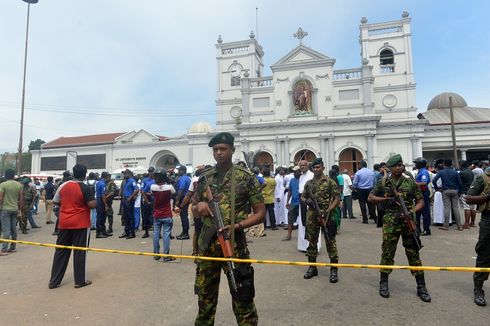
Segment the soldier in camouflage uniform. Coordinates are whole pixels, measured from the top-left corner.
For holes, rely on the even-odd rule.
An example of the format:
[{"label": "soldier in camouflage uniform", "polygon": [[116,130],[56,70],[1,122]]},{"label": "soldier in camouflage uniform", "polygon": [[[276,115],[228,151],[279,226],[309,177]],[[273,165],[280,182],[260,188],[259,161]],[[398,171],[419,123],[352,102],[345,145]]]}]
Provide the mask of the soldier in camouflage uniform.
[{"label": "soldier in camouflage uniform", "polygon": [[[219,206],[224,220],[225,227],[219,232],[229,232],[234,229],[235,240],[233,249],[235,258],[250,258],[243,229],[261,223],[265,215],[264,199],[259,188],[259,183],[253,174],[248,170],[232,164],[232,156],[234,152],[233,137],[230,133],[219,133],[209,141],[209,146],[213,148],[213,155],[218,165],[204,171],[199,179],[193,200],[197,206],[198,216],[202,217],[203,226],[198,240],[199,256],[223,257],[222,250],[217,239],[216,231],[213,227],[212,212],[208,204],[213,199],[219,202]],[[226,263],[214,261],[199,261],[196,273],[195,288],[198,299],[199,312],[194,325],[214,325],[215,315],[218,299],[221,270],[223,269],[228,276]],[[249,264],[236,264],[234,272],[240,285],[238,292],[232,291],[232,306],[238,325],[257,325],[258,321],[257,311],[253,300],[255,292],[254,288],[253,269]],[[231,225],[231,205],[233,199],[235,203],[235,211],[233,229]],[[231,198],[233,184],[235,191],[235,198]],[[208,198],[209,188],[214,198]],[[249,214],[251,208],[253,213]]]},{"label": "soldier in camouflage uniform", "polygon": [[[478,211],[481,211],[481,217],[479,225],[479,237],[475,249],[477,254],[476,263],[476,267],[490,267],[490,167],[487,167],[482,175],[475,177],[465,198],[468,204],[478,204]],[[489,273],[479,272],[475,272],[473,276],[474,284],[474,302],[479,306],[485,306],[486,302],[483,287],[484,281],[488,280]]]},{"label": "soldier in camouflage uniform", "polygon": [[[407,225],[403,220],[401,216],[402,210],[400,205],[395,201],[393,188],[397,191],[400,197],[405,203],[412,219],[414,219],[415,213],[421,210],[424,206],[423,196],[420,189],[413,178],[405,174],[401,155],[397,154],[390,157],[386,165],[390,169],[391,175],[383,178],[375,185],[368,198],[371,203],[385,203],[385,212],[382,232],[383,236],[381,262],[380,265],[394,265],[394,259],[399,238],[402,237],[402,241],[408,261],[410,266],[423,266],[412,235],[409,230]],[[411,271],[416,278],[417,286],[417,295],[425,302],[430,302],[431,298],[426,288],[423,271]],[[389,298],[388,276],[392,269],[382,269],[380,272],[380,287],[379,292],[382,297]]]},{"label": "soldier in camouflage uniform", "polygon": [[[313,179],[306,182],[301,198],[302,202],[308,205],[306,227],[306,239],[310,242],[306,252],[309,262],[316,262],[318,254],[318,249],[317,245],[321,227],[318,214],[314,208],[312,197],[317,201],[320,209],[325,217],[330,216],[339,204],[340,200],[337,183],[333,180],[324,174],[324,164],[321,158],[316,158],[312,163],[314,175]],[[338,263],[338,254],[335,237],[337,230],[336,221],[332,218],[328,218],[326,226],[329,240],[325,240],[328,254],[331,263]],[[304,276],[306,280],[318,275],[317,266],[310,266]],[[334,283],[338,282],[338,267],[331,267],[330,272],[330,282]]]},{"label": "soldier in camouflage uniform", "polygon": [[29,219],[32,228],[38,228],[34,221],[33,223],[32,210],[36,194],[36,190],[30,185],[30,178],[25,177],[21,180],[22,186],[23,184],[22,190],[24,198],[24,206],[21,212],[20,217],[18,214],[20,228],[23,234],[27,234],[27,220]]},{"label": "soldier in camouflage uniform", "polygon": [[108,221],[108,228],[107,232],[109,233],[113,233],[113,219],[114,211],[112,207],[113,199],[116,194],[117,194],[118,190],[116,185],[110,175],[109,173],[106,179],[106,183],[105,192],[103,197],[103,201],[105,205],[105,213],[107,217]]}]

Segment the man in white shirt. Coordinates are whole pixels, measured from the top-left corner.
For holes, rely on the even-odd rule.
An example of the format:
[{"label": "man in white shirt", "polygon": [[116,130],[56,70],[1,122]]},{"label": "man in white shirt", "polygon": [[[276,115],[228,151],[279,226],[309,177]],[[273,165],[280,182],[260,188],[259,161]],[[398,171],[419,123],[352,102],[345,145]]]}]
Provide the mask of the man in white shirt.
[{"label": "man in white shirt", "polygon": [[[306,217],[307,205],[300,202],[300,214],[301,218],[299,219],[298,228],[298,250],[302,251],[306,251],[307,247],[308,247],[309,243],[305,238],[306,230],[305,232],[306,221]],[[301,173],[302,173],[299,179],[299,189],[300,197],[303,192],[306,182],[312,179],[314,175],[312,171],[309,170],[309,163],[305,160],[303,160],[298,163]]]},{"label": "man in white shirt", "polygon": [[343,218],[347,218],[347,213],[350,219],[354,219],[352,207],[352,181],[349,175],[348,174],[348,170],[344,169],[342,173],[342,176],[344,180],[343,193],[343,197],[342,216]]},{"label": "man in white shirt", "polygon": [[275,177],[276,185],[274,193],[275,200],[275,204],[274,209],[275,210],[276,222],[280,227],[284,227],[287,223],[286,201],[285,190],[285,183],[284,178],[285,172],[285,168],[279,167],[276,172],[277,172]]}]

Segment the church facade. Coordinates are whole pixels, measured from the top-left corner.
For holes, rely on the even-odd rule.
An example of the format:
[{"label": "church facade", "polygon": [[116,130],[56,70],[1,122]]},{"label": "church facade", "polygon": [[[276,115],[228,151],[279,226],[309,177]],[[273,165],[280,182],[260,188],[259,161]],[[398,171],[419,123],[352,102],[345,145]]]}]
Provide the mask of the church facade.
[{"label": "church facade", "polygon": [[[205,122],[195,124],[182,137],[168,138],[155,135],[143,130],[117,134],[97,135],[103,142],[93,142],[83,137],[64,137],[47,143],[38,151],[33,151],[33,173],[58,173],[77,161],[91,163],[91,159],[83,160],[79,157],[97,154],[99,163],[96,167],[89,164],[89,169],[98,171],[145,166],[171,167],[177,164],[195,165],[215,163],[207,144],[210,138],[218,132],[227,131],[235,136],[236,145],[235,160],[244,160],[245,152],[254,165],[272,164],[276,166],[289,166],[303,159],[311,161],[316,157],[322,157],[328,166],[336,164],[352,173],[356,171],[360,160],[366,160],[369,166],[387,160],[393,153],[400,153],[410,167],[412,159],[426,154],[437,155],[450,149],[450,130],[446,124],[429,124],[439,108],[435,105],[431,114],[417,114],[415,76],[413,71],[411,20],[407,12],[403,12],[400,20],[371,24],[363,16],[359,28],[360,57],[359,66],[348,69],[336,69],[336,60],[307,46],[307,32],[299,28],[293,36],[298,39],[298,45],[271,66],[272,75],[264,76],[264,51],[252,32],[247,40],[226,43],[219,37],[216,46],[217,71],[216,128]],[[490,147],[490,139],[484,135],[480,149],[487,152]],[[486,128],[490,126],[488,122],[477,121],[480,127]],[[57,157],[58,165],[42,163],[57,160],[52,157]],[[430,152],[425,153],[425,143]]]}]

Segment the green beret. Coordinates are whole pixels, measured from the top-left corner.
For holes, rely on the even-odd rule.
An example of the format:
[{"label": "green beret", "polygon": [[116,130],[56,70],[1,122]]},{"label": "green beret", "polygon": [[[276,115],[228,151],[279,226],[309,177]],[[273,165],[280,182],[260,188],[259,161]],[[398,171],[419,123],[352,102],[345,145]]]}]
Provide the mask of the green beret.
[{"label": "green beret", "polygon": [[319,158],[315,158],[312,163],[312,166],[319,165],[319,164],[323,165],[323,161],[321,157],[317,157]]},{"label": "green beret", "polygon": [[221,132],[216,135],[209,141],[208,146],[211,147],[212,147],[217,144],[228,144],[232,146],[234,146],[234,136],[227,132]]},{"label": "green beret", "polygon": [[402,162],[403,161],[401,156],[400,154],[397,154],[393,155],[388,159],[386,163],[387,167],[391,167],[395,166],[398,162]]}]

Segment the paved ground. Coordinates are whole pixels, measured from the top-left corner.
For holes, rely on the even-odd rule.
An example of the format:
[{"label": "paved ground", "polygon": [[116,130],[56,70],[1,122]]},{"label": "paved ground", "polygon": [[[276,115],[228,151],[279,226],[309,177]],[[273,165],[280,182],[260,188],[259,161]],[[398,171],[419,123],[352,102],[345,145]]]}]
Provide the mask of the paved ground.
[{"label": "paved ground", "polygon": [[[2,325],[106,325],[110,323],[121,325],[192,325],[197,311],[197,299],[193,292],[195,264],[188,260],[169,263],[156,262],[150,257],[145,257],[89,252],[87,270],[93,285],[80,289],[74,289],[71,262],[60,288],[48,290],[48,282],[54,249],[20,245],[17,253],[0,258]],[[434,302],[429,304],[421,302],[416,295],[416,283],[408,271],[394,271],[390,278],[391,299],[383,299],[378,294],[378,272],[374,270],[340,269],[340,281],[337,285],[328,283],[328,269],[320,269],[320,276],[309,280],[303,280],[304,267],[290,266],[256,265],[256,301],[261,325],[300,325],[304,324],[331,325],[488,325],[489,307],[477,307],[472,300],[472,274],[460,272],[428,272],[425,277]],[[460,232],[453,229],[448,233],[435,228],[432,236],[423,238],[422,260],[425,265],[475,266],[474,247],[478,234],[477,228]],[[379,263],[381,240],[380,231],[374,224],[364,225],[357,219],[344,221],[338,241],[341,262],[360,263]],[[253,238],[250,249],[254,258],[304,261],[304,255],[296,250],[296,241],[280,242],[286,231],[268,231],[265,238]],[[134,250],[152,252],[152,239],[141,239],[141,231],[136,239],[128,240],[116,238],[96,239],[93,232],[90,247]],[[216,317],[216,325],[234,325],[230,296],[223,283],[220,290],[220,301]],[[44,227],[32,231],[27,235],[20,234],[19,239],[53,243],[52,226],[43,224],[44,214],[40,213],[35,219]],[[191,254],[191,241],[173,241],[171,253]],[[407,264],[401,244],[396,257],[396,263]],[[177,218],[173,234],[180,233],[180,222]],[[121,228],[117,222],[115,235],[120,234]],[[320,260],[327,260],[324,248]]]}]

